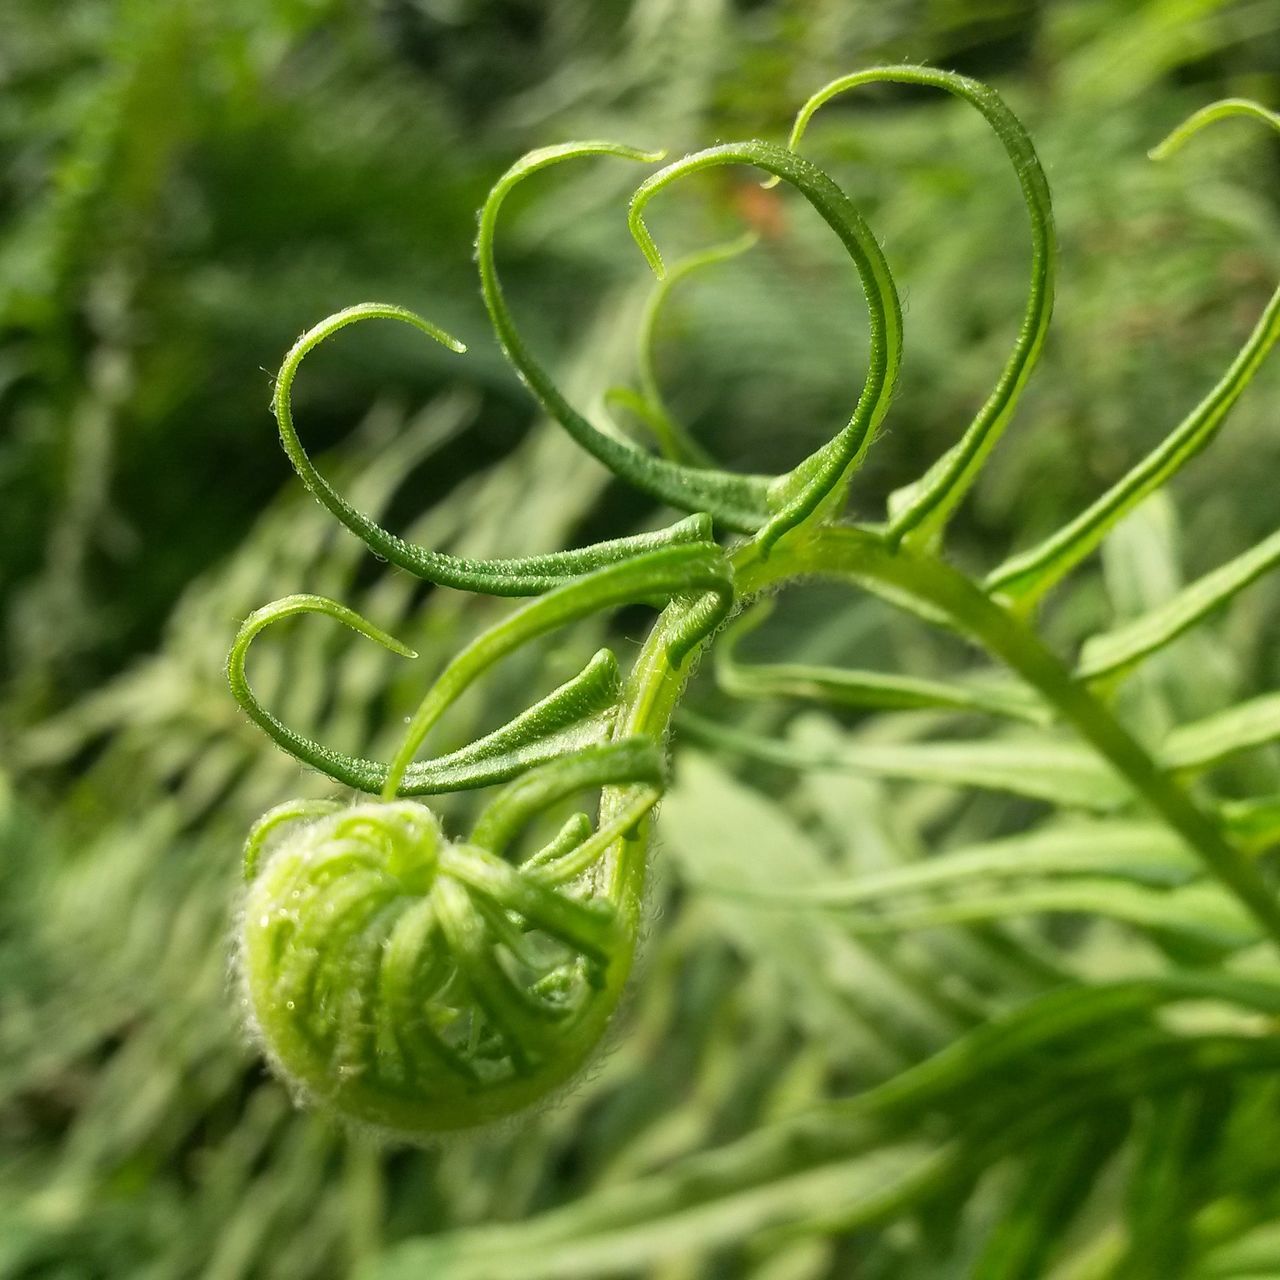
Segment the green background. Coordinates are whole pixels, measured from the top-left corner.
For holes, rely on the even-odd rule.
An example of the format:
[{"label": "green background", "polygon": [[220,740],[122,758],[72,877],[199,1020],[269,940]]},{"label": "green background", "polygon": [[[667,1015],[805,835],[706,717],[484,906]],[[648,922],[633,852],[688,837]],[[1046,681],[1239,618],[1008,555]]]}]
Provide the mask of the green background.
[{"label": "green background", "polygon": [[[428,1150],[381,1147],[295,1108],[246,1043],[228,964],[240,840],[256,814],[287,796],[328,792],[254,732],[232,704],[220,668],[239,619],[271,597],[305,589],[338,596],[413,643],[433,669],[507,606],[425,589],[373,561],[300,490],[268,415],[272,370],[296,335],[334,309],[368,299],[409,305],[468,342],[461,360],[398,326],[364,326],[309,360],[295,398],[301,432],[345,490],[408,536],[459,553],[522,555],[642,528],[658,515],[539,418],[490,337],[471,261],[476,212],[494,179],[527,148],[593,136],[679,152],[740,136],[783,140],[798,104],[830,77],[879,62],[931,62],[991,81],[1035,138],[1054,194],[1063,253],[1057,310],[1044,361],[1004,442],[956,523],[954,559],[979,571],[1054,528],[1149,449],[1215,380],[1256,320],[1280,268],[1276,142],[1239,123],[1157,167],[1145,150],[1196,107],[1231,93],[1278,104],[1280,5],[1254,2],[564,0],[553,5],[435,0],[5,1],[0,33],[0,1277],[247,1277],[643,1274],[664,1277],[1280,1275],[1280,1197],[1265,1194],[1280,1115],[1265,1095],[1242,1119],[1230,1089],[1072,1116],[1043,1148],[993,1162],[926,1210],[857,1230],[838,1223],[859,1176],[816,1191],[831,1219],[795,1236],[760,1234],[752,1217],[713,1248],[692,1224],[663,1223],[610,1258],[558,1259],[531,1234],[504,1269],[466,1271],[470,1235],[421,1264],[406,1241],[539,1214],[750,1132],[771,1117],[881,1081],[1068,973],[1118,979],[1147,971],[1159,949],[1085,920],[1022,923],[1014,950],[963,926],[902,945],[852,943],[836,921],[760,916],[685,887],[720,870],[768,887],[812,858],[853,865],[1021,829],[1037,812],[1027,799],[728,768],[690,753],[663,808],[651,937],[613,1048],[574,1095],[517,1127]],[[868,518],[962,431],[999,369],[1021,314],[1028,254],[1017,187],[977,116],[935,93],[873,90],[825,110],[804,144],[863,207],[896,272],[906,305],[906,366],[889,427],[855,486],[854,513]],[[780,471],[833,432],[861,385],[865,327],[852,270],[802,203],[720,170],[662,198],[654,229],[673,254],[756,229],[760,245],[680,287],[663,317],[655,357],[671,406],[715,455],[734,467]],[[612,160],[557,170],[514,199],[498,247],[516,318],[581,405],[635,379],[635,328],[651,282],[622,217],[636,175]],[[1238,406],[1221,441],[1050,604],[1046,633],[1062,647],[1150,604],[1273,530],[1280,452],[1273,367]],[[429,674],[314,623],[263,646],[256,681],[285,718],[348,750],[387,751]],[[1263,583],[1211,638],[1192,637],[1126,696],[1132,717],[1158,729],[1277,684],[1280,595]],[[963,659],[878,605],[816,589],[787,600],[756,650],[935,674]],[[460,712],[456,734],[486,728],[571,671],[604,635],[604,624],[512,660]],[[1022,1217],[1037,1161],[1073,1142],[1083,1152],[1042,1217]],[[1265,752],[1228,781],[1242,796],[1280,787],[1280,766]],[[806,727],[892,741],[900,729],[845,716]],[[1258,1230],[1273,1249],[1236,1267],[1229,1249]],[[626,657],[647,616],[636,610],[610,632]],[[1245,1192],[1231,1182],[1254,1153],[1264,1168]],[[726,705],[704,680],[691,693],[703,711]],[[1124,1192],[1119,1171],[1138,1167],[1150,1184]]]}]

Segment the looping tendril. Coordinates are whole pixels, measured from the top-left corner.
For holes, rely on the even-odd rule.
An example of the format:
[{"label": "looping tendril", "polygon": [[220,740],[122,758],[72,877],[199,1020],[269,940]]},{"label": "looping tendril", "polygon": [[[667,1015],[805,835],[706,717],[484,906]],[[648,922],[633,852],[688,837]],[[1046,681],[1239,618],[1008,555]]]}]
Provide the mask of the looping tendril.
[{"label": "looping tendril", "polygon": [[[489,785],[507,780],[523,771],[606,735],[620,689],[616,659],[609,650],[600,650],[583,670],[500,728],[454,752],[408,766],[398,784],[397,795],[433,794]],[[348,755],[309,738],[283,723],[260,702],[248,681],[245,668],[248,651],[257,634],[275,623],[298,614],[322,614],[337,620],[404,657],[417,656],[350,609],[322,596],[296,595],[279,600],[256,611],[243,623],[228,660],[228,676],[232,691],[242,708],[279,746],[300,761],[355,790],[376,794],[385,788],[391,772],[385,763]]]},{"label": "looping tendril", "polygon": [[761,140],[712,147],[669,165],[643,182],[633,197],[627,219],[634,239],[659,279],[666,275],[663,260],[643,215],[653,196],[683,176],[727,164],[743,164],[762,169],[796,188],[837,235],[855,265],[867,303],[870,329],[870,346],[866,379],[850,420],[838,434],[787,473],[770,480],[767,492],[769,511],[755,538],[763,554],[781,537],[820,511],[841,501],[850,478],[867,451],[889,407],[901,360],[902,338],[901,310],[895,284],[878,242],[852,202],[821,169],[794,153]]},{"label": "looping tendril", "polygon": [[499,213],[509,192],[534,173],[569,159],[607,155],[651,164],[661,159],[663,153],[648,153],[610,142],[576,142],[534,151],[521,158],[496,183],[482,209],[476,251],[484,301],[505,355],[545,411],[585,449],[615,473],[641,490],[680,509],[707,512],[728,529],[752,533],[767,517],[767,477],[739,475],[687,465],[655,456],[622,439],[604,433],[575,409],[529,350],[514,323],[495,267],[494,244]]},{"label": "looping tendril", "polygon": [[287,353],[276,380],[273,405],[283,447],[304,485],[327,509],[377,555],[416,576],[436,584],[498,596],[536,595],[565,581],[623,557],[663,546],[707,540],[711,535],[711,519],[700,511],[662,530],[601,542],[584,548],[521,558],[474,559],[457,557],[408,543],[350,505],[321,475],[307,453],[296,430],[292,409],[292,388],[302,360],[321,343],[348,326],[369,319],[391,319],[410,325],[453,351],[464,352],[465,346],[430,322],[403,307],[379,303],[364,303],[341,310],[304,333]]},{"label": "looping tendril", "polygon": [[926,86],[943,90],[974,106],[996,135],[1012,163],[1029,216],[1032,244],[1032,258],[1028,302],[1014,346],[992,392],[958,443],[945,453],[920,479],[890,498],[890,538],[934,538],[964,495],[1009,422],[1042,349],[1051,318],[1057,252],[1049,188],[1033,144],[1023,125],[993,88],[962,75],[924,66],[890,66],[870,68],[832,81],[812,96],[798,113],[788,145],[797,149],[814,115],[825,103],[866,84],[891,82]]},{"label": "looping tendril", "polygon": [[[1280,290],[1274,290],[1259,319],[1218,382],[1161,442],[1082,512],[1034,546],[1011,557],[989,574],[984,583],[985,590],[1025,611],[1094,550],[1123,516],[1167,481],[1212,442],[1228,414],[1280,337]],[[1198,110],[1149,152],[1152,159],[1164,161],[1204,127],[1216,121],[1237,116],[1252,118],[1280,132],[1280,115],[1246,99],[1225,99]]]}]

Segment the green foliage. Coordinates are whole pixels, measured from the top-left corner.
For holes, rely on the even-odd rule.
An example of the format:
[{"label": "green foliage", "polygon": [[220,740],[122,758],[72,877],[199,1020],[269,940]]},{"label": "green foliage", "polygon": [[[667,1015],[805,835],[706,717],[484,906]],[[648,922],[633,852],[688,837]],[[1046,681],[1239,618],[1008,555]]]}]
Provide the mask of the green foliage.
[{"label": "green foliage", "polygon": [[[51,98],[26,166],[66,152],[65,217],[29,199],[6,265],[62,262],[64,284],[5,312],[5,518],[7,734],[0,784],[0,1275],[1245,1276],[1276,1270],[1274,848],[1280,834],[1269,415],[1262,358],[1275,229],[1264,135],[1231,121],[1148,173],[1141,154],[1180,117],[1223,94],[1269,97],[1257,7],[1141,5],[1121,24],[1111,6],[1073,1],[1032,22],[1019,6],[894,5],[630,6],[556,6],[511,68],[511,23],[462,6],[386,6],[379,35],[354,5],[184,6],[79,7],[57,41],[20,15],[27,101],[112,40],[112,93]],[[878,235],[860,246],[906,284],[901,376],[887,275],[861,331],[820,218],[707,156],[652,209],[679,288],[637,288],[617,223],[613,161],[540,174],[511,195],[496,248],[542,403],[647,491],[696,514],[676,523],[627,496],[578,446],[529,421],[487,344],[460,267],[482,190],[522,146],[599,131],[642,143],[785,133],[784,110],[829,74],[909,54],[997,80],[1045,155],[1062,244],[1057,319],[1046,343],[1035,295],[1008,356],[1027,259],[1008,250],[1019,195],[979,116],[934,94],[866,89],[820,112],[804,144]],[[313,1100],[337,1065],[367,1063],[368,1017],[388,1012],[368,960],[444,881],[436,941],[401,926],[393,974],[437,972],[436,1028],[459,1064],[364,1084],[364,1097],[490,1070],[539,1094],[575,1072],[598,1033],[549,1007],[613,1011],[635,948],[637,967],[607,1052],[554,1103],[514,1123],[428,1149],[379,1146],[292,1102],[246,1047],[226,969],[246,829],[249,894],[294,888],[387,907],[265,975],[317,984],[322,1042],[338,1016],[337,1057],[308,1058]],[[292,364],[275,386],[284,442],[320,505],[279,483],[252,376],[318,314],[360,296],[396,296],[467,336],[469,359],[365,325],[312,355],[293,389],[314,468],[291,425]],[[380,800],[342,846],[364,880],[309,882],[301,867],[354,810],[317,767],[364,791],[431,795],[440,864],[399,863],[382,818],[420,805]],[[235,439],[242,483],[206,507],[205,449]],[[228,639],[248,614],[232,670],[246,710],[308,764],[299,768],[230,705],[220,675]],[[850,333],[873,350],[863,398],[832,449],[820,424],[849,420]],[[335,455],[319,452],[381,387],[391,391]],[[702,254],[747,214],[754,247]],[[525,607],[420,584],[536,595]],[[492,1116],[464,1085],[454,1119]],[[602,421],[602,406],[623,409],[646,440]],[[765,143],[750,154],[822,182]],[[610,921],[588,939],[573,903]],[[639,643],[643,607],[662,611],[651,640]],[[393,563],[380,569],[333,515]],[[102,297],[77,321],[82,279]],[[594,823],[579,799],[606,783]],[[875,315],[890,323],[877,372]],[[158,554],[131,554],[130,524]],[[140,128],[161,101],[166,130]]]}]

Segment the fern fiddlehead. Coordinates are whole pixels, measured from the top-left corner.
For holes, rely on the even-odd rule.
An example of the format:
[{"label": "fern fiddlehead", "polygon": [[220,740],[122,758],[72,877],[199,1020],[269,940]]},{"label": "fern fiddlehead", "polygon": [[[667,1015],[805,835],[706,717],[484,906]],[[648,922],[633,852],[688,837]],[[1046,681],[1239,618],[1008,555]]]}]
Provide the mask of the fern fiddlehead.
[{"label": "fern fiddlehead", "polygon": [[[398,1134],[420,1134],[482,1123],[526,1106],[574,1076],[596,1044],[626,975],[625,938],[635,904],[600,892],[564,892],[594,867],[602,846],[642,819],[660,794],[660,759],[646,743],[628,743],[579,754],[569,778],[558,767],[511,820],[481,822],[465,842],[448,841],[431,809],[416,801],[371,802],[324,812],[292,814],[258,868],[251,863],[241,939],[241,972],[263,1045],[281,1073],[309,1098],[347,1117]],[[578,822],[519,866],[502,857],[515,826],[555,798],[565,782],[573,789],[606,783],[631,789],[635,797],[623,820],[592,838]]]},{"label": "fern fiddlehead", "polygon": [[[603,157],[655,164],[662,157],[609,142],[573,143],[529,153],[498,180],[482,211],[476,252],[482,293],[501,349],[543,409],[617,477],[687,514],[664,530],[515,559],[464,559],[406,542],[349,504],[313,466],[293,421],[291,394],[302,360],[326,338],[364,319],[398,320],[458,353],[462,344],[415,314],[385,303],[350,307],[307,331],[287,354],[276,383],[274,409],[285,451],[312,495],[380,557],[428,582],[462,591],[533,598],[460,651],[431,684],[388,763],[341,753],[285,724],[260,702],[247,679],[247,652],[261,631],[290,615],[323,614],[409,660],[412,650],[339,602],[313,595],[288,596],[255,612],[242,626],[227,663],[232,692],[249,717],[290,755],[367,798],[290,802],[270,811],[249,833],[239,957],[244,992],[263,1051],[302,1095],[338,1115],[397,1135],[416,1136],[496,1121],[556,1092],[586,1064],[616,1008],[631,967],[640,928],[652,811],[662,795],[668,739],[680,696],[698,655],[728,616],[766,591],[817,576],[866,588],[968,638],[1010,669],[1018,682],[983,688],[852,671],[742,666],[725,650],[717,672],[734,697],[803,697],[851,706],[943,707],[1074,729],[1237,900],[1262,934],[1280,942],[1280,910],[1271,887],[1217,819],[1126,730],[1089,680],[1096,658],[1075,674],[1033,634],[1024,606],[1096,545],[1112,522],[1204,446],[1275,336],[1271,319],[1206,403],[1152,460],[1057,535],[977,583],[944,562],[940,547],[946,523],[1004,430],[1044,344],[1052,304],[1055,252],[1049,190],[1026,130],[992,89],[948,72],[903,66],[868,70],[827,85],[800,112],[788,149],[761,140],[720,145],[669,164],[639,185],[628,219],[636,243],[661,280],[665,268],[644,216],[651,199],[684,176],[723,165],[750,165],[795,188],[834,233],[855,266],[867,304],[870,337],[866,377],[848,422],[824,445],[781,476],[738,475],[719,468],[667,417],[645,358],[640,395],[614,397],[654,429],[660,455],[595,426],[571,404],[522,339],[498,279],[494,244],[504,198],[528,177],[574,158]],[[884,524],[846,525],[839,520],[850,480],[886,420],[902,355],[901,311],[885,254],[857,208],[824,170],[794,150],[817,108],[848,90],[880,80],[941,88],[979,111],[1013,161],[1033,234],[1031,280],[1023,323],[995,387],[958,443],[892,503]],[[605,648],[578,673],[496,729],[447,754],[419,758],[428,737],[462,695],[519,648],[590,616],[634,603],[654,607],[660,615],[627,674]],[[420,797],[503,784],[463,839],[451,839]],[[543,846],[527,852],[520,836],[572,796],[599,792],[596,820],[575,812]],[[1208,606],[1157,628],[1122,659],[1132,664],[1200,617]],[[1193,118],[1165,149],[1219,114],[1270,114],[1227,103]],[[746,250],[745,242],[690,259],[690,268]],[[1232,591],[1255,571],[1218,574]]]}]

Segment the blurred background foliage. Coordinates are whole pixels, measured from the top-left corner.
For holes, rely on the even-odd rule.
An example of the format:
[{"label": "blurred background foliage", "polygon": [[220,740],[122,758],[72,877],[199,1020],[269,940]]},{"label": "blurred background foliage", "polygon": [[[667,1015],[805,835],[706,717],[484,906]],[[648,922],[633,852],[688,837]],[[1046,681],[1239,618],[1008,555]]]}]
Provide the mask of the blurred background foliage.
[{"label": "blurred background foliage", "polygon": [[[736,136],[783,138],[797,105],[829,77],[879,61],[927,61],[991,80],[1028,123],[1053,187],[1063,251],[1057,313],[1044,363],[957,527],[956,559],[981,570],[1056,526],[1153,445],[1209,387],[1254,323],[1280,270],[1276,143],[1235,124],[1162,167],[1145,150],[1195,107],[1230,93],[1277,104],[1280,10],[1273,0],[560,0],[117,0],[5,0],[0,28],[0,1277],[572,1276],[1235,1276],[1280,1274],[1276,1153],[1257,1141],[1258,1116],[1280,1133],[1275,1086],[1218,1086],[1070,1115],[1043,1151],[979,1164],[922,1213],[861,1222],[850,1208],[880,1165],[813,1191],[813,1229],[787,1235],[664,1223],[598,1250],[559,1254],[537,1216],[682,1160],[814,1101],[875,1084],[1067,977],[1133,978],[1205,944],[1078,918],[940,927],[883,938],[856,937],[834,917],[766,916],[683,884],[735,873],[763,886],[837,867],[863,872],[1022,829],[1041,812],[1032,799],[861,777],[801,777],[685,752],[662,814],[652,936],[614,1048],[575,1094],[521,1126],[431,1150],[382,1149],[295,1109],[244,1041],[227,960],[240,841],[250,820],[282,797],[328,789],[264,742],[235,711],[220,671],[238,619],[270,597],[301,589],[343,598],[438,662],[509,605],[423,589],[371,560],[293,481],[267,412],[271,370],[296,334],[331,310],[370,297],[416,308],[470,344],[463,360],[390,325],[342,337],[309,362],[296,401],[304,435],[360,503],[425,543],[459,552],[522,554],[640,527],[658,515],[538,418],[490,339],[470,259],[475,214],[491,182],[528,147],[599,136],[678,152]],[[905,291],[907,364],[892,419],[854,493],[866,517],[960,433],[999,368],[1021,311],[1028,255],[1016,185],[980,121],[948,98],[872,90],[825,112],[805,144],[866,210]],[[715,455],[744,468],[776,470],[829,434],[861,384],[863,336],[854,273],[801,202],[722,171],[663,198],[655,230],[673,252],[756,230],[758,247],[679,286],[659,328],[656,361],[670,405]],[[613,161],[540,178],[513,205],[499,248],[517,318],[584,406],[636,378],[635,332],[651,282],[621,217],[636,174]],[[1050,603],[1048,633],[1066,650],[1110,620],[1135,614],[1273,530],[1280,463],[1275,367],[1263,371],[1214,447]],[[429,675],[314,623],[263,646],[256,682],[288,719],[347,749],[384,752]],[[1280,681],[1280,592],[1262,583],[1208,635],[1188,637],[1123,691],[1126,713],[1153,734]],[[946,645],[870,602],[814,588],[786,600],[755,648],[929,674],[956,662]],[[458,734],[496,723],[591,652],[604,628],[519,656],[463,708]],[[894,741],[926,725],[806,713],[789,731],[812,740]],[[461,1227],[534,1222],[506,1261],[475,1262]],[[1224,780],[1242,796],[1280,787],[1280,762],[1263,752]],[[625,657],[644,626],[639,612],[613,635]],[[705,681],[693,690],[704,709],[725,706]]]}]

